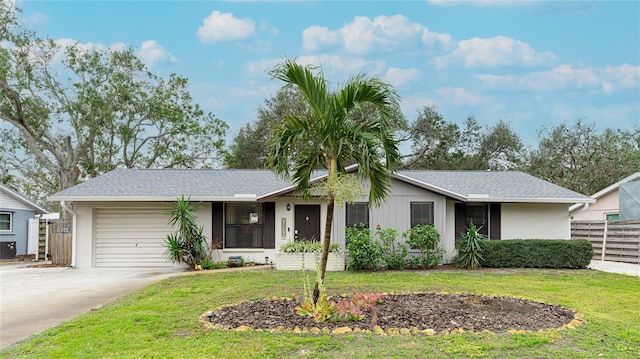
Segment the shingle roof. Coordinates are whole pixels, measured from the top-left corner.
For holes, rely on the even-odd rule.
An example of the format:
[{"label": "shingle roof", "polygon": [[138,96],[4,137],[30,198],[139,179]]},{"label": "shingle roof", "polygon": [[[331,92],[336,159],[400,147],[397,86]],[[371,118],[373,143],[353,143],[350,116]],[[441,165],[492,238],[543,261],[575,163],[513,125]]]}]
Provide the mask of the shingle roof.
[{"label": "shingle roof", "polygon": [[400,179],[405,179],[411,183],[449,196],[461,200],[471,202],[546,202],[571,203],[589,201],[589,197],[522,172],[516,171],[401,171],[396,175]]},{"label": "shingle roof", "polygon": [[[175,169],[157,170],[117,169],[55,194],[48,199],[55,201],[172,201],[177,197],[183,195],[199,201],[226,201],[257,200],[293,191],[292,183],[284,180],[267,170],[211,170]],[[544,202],[565,203],[590,202],[590,198],[521,172],[511,171],[504,172],[494,171],[401,171],[395,175],[396,179],[463,201],[475,202]],[[320,172],[316,174],[317,179],[325,173]]]},{"label": "shingle roof", "polygon": [[192,200],[213,200],[241,198],[247,199],[259,197],[280,189],[290,186],[290,183],[278,178],[272,171],[256,170],[208,170],[186,169],[117,169],[57,193],[48,199],[53,200],[84,201],[91,200],[102,201],[125,200],[148,200],[152,201],[165,200],[172,200],[181,195],[190,196]]}]

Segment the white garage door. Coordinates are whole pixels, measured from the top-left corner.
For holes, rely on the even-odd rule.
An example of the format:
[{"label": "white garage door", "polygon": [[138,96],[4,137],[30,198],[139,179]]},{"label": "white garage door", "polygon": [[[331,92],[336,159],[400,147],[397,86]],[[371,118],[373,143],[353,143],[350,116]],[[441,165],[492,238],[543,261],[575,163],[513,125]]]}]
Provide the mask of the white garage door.
[{"label": "white garage door", "polygon": [[167,208],[146,208],[144,209],[97,209],[95,223],[95,267],[148,267],[173,266],[173,263],[166,259],[164,246],[166,235],[175,232],[168,224]]}]

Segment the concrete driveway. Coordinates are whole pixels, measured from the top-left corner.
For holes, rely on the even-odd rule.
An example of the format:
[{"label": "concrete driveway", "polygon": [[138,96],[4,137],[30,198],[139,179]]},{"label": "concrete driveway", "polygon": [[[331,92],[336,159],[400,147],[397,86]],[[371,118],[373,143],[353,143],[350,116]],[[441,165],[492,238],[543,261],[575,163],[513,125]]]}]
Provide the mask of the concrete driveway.
[{"label": "concrete driveway", "polygon": [[32,335],[71,319],[94,308],[99,307],[121,296],[141,287],[169,277],[181,274],[185,269],[145,268],[90,268],[84,269],[58,268],[34,268],[21,265],[0,266],[0,348],[4,348]]}]

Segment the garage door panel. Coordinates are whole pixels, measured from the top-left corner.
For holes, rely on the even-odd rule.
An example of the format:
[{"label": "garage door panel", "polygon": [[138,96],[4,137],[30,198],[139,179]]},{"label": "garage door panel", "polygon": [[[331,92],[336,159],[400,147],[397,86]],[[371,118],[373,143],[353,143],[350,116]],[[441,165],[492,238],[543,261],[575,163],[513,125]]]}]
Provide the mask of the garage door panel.
[{"label": "garage door panel", "polygon": [[[152,247],[140,247],[142,246],[134,247],[130,247],[131,250],[123,254],[122,247],[110,246],[101,246],[97,252],[102,256],[107,255],[115,255],[124,257],[133,256],[155,255],[157,257],[158,254],[163,255],[165,252],[165,248],[156,246]],[[98,257],[98,254],[95,255]]]},{"label": "garage door panel", "polygon": [[164,267],[173,265],[165,256],[165,249],[164,245],[166,236],[175,231],[168,223],[169,217],[166,208],[140,208],[138,209],[97,209],[95,220],[95,266],[101,267],[148,266],[157,266]]},{"label": "garage door panel", "polygon": [[150,241],[157,242],[158,240],[162,241],[166,238],[168,233],[172,233],[173,232],[155,231],[150,231],[132,232],[132,230],[126,230],[110,231],[108,230],[101,233],[101,238],[103,241],[116,242],[133,242]]}]

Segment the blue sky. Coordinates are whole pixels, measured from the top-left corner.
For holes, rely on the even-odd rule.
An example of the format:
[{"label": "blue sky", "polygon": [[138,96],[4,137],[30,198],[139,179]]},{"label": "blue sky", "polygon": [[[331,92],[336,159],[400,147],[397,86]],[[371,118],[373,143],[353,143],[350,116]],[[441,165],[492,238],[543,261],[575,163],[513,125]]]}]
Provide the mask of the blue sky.
[{"label": "blue sky", "polygon": [[228,123],[230,140],[241,126],[256,119],[256,109],[283,84],[269,78],[268,72],[283,56],[296,57],[300,63],[322,65],[326,79],[336,86],[350,75],[363,71],[393,84],[402,99],[402,108],[407,119],[412,120],[423,106],[435,105],[445,119],[459,123],[472,115],[483,124],[491,125],[500,120],[508,121],[527,145],[536,143],[538,129],[581,118],[602,128],[630,128],[640,125],[640,1],[589,2],[585,1],[322,1],[38,1],[18,0],[21,25],[64,44],[77,42],[100,47],[134,47],[153,72],[164,75],[174,72],[190,79],[192,95],[203,108]]}]

